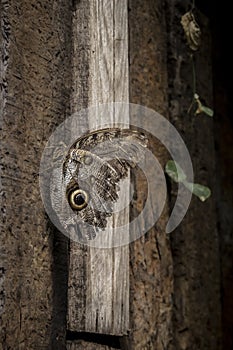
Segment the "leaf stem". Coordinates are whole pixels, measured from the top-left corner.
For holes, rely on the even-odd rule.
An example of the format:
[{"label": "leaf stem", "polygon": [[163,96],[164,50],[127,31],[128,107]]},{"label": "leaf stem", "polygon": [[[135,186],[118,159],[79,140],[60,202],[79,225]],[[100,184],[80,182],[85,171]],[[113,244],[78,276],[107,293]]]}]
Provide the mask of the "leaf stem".
[{"label": "leaf stem", "polygon": [[196,93],[196,72],[194,58],[192,54],[191,56],[192,68],[192,72],[193,88],[193,97]]},{"label": "leaf stem", "polygon": [[193,91],[193,98],[191,103],[188,109],[188,114],[190,113],[193,106],[195,102],[196,86],[196,72],[194,58],[192,53],[190,57],[191,57],[192,71],[192,83],[193,87],[192,85]]}]

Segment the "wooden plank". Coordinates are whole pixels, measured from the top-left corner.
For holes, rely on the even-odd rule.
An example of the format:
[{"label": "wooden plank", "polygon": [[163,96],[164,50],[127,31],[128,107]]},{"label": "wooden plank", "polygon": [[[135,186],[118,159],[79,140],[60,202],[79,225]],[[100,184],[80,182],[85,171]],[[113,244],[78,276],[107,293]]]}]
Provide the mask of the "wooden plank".
[{"label": "wooden plank", "polygon": [[[129,253],[128,246],[107,249],[90,247],[85,248],[71,241],[68,304],[68,329],[72,331],[83,331],[119,335],[126,334],[129,328]],[[89,105],[96,105],[96,112],[88,115],[88,125],[92,127],[111,121],[128,123],[125,117],[126,113],[111,108],[108,114],[108,120],[104,120],[104,116],[98,112],[98,104],[119,101],[128,102],[128,26],[127,21],[128,13],[126,0],[117,0],[111,1],[105,0],[97,1],[91,0],[77,5],[76,21],[83,14],[89,12],[89,20],[84,27],[89,28],[87,36],[89,41],[86,45],[89,50],[87,79],[89,83],[88,96]],[[103,245],[109,244],[115,232],[114,225],[128,223],[129,219],[128,210],[121,216],[115,215],[109,221],[106,233],[103,237]],[[123,207],[129,197],[129,181],[128,179],[121,185],[121,200],[115,205]],[[86,95],[81,98],[82,102],[87,99]],[[87,119],[80,122],[86,126]],[[80,40],[77,35],[73,42]],[[74,22],[76,30],[79,24]]]}]

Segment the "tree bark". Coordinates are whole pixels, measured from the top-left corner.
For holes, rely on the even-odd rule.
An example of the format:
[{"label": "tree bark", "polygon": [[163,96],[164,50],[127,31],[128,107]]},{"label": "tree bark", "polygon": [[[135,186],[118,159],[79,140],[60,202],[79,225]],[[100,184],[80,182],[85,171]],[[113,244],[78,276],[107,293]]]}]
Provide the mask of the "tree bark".
[{"label": "tree bark", "polygon": [[[131,244],[130,249],[130,255],[131,277],[130,281],[131,291],[131,332],[129,336],[129,349],[139,350],[144,349],[168,349],[172,340],[172,304],[173,282],[173,267],[170,243],[170,238],[165,232],[165,228],[168,218],[168,205],[164,210],[158,224],[144,236]],[[166,60],[167,54],[167,41],[165,15],[162,1],[145,0],[147,1],[133,0],[129,2],[129,20],[130,36],[129,40],[130,74],[130,102],[144,105],[155,110],[164,116],[168,118],[167,71],[167,64]],[[138,201],[135,201],[135,207],[131,210],[134,216],[142,210],[146,196],[146,188],[145,179],[138,177],[136,181],[136,189]],[[153,150],[162,167],[166,165],[167,155],[167,150],[158,142],[153,142]]]},{"label": "tree bark", "polygon": [[51,348],[51,333],[55,338],[61,336],[54,331],[59,327],[59,316],[54,317],[54,312],[58,316],[62,307],[60,302],[57,310],[57,286],[54,280],[54,272],[63,261],[59,260],[54,261],[53,248],[56,244],[53,238],[53,230],[49,229],[40,194],[38,176],[40,160],[45,143],[57,124],[69,114],[70,87],[70,65],[71,49],[70,45],[71,29],[71,3],[64,1],[15,1],[1,0],[1,34],[2,46],[1,79],[3,84],[1,94],[1,113],[0,120],[2,137],[1,142],[1,232],[0,265],[3,299],[1,307],[0,349],[46,349]]}]

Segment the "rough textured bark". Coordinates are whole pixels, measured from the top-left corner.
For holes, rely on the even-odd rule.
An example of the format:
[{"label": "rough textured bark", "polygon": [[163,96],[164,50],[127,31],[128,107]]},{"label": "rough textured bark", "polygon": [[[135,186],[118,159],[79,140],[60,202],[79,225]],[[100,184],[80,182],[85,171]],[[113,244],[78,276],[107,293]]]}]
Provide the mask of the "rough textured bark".
[{"label": "rough textured bark", "polygon": [[40,196],[38,176],[40,158],[47,139],[55,127],[66,115],[68,111],[70,90],[69,86],[70,46],[70,3],[66,1],[13,1],[1,0],[1,28],[2,52],[1,77],[3,82],[1,100],[1,191],[2,200],[1,215],[1,232],[0,265],[4,280],[2,288],[3,302],[1,309],[0,349],[50,349],[51,334],[54,328],[54,312],[60,312],[56,308],[54,297],[57,291],[53,291],[53,234],[48,228],[44,210]]},{"label": "rough textured bark", "polygon": [[[131,277],[130,281],[131,293],[131,329],[129,345],[129,349],[168,349],[172,338],[172,324],[171,320],[172,312],[173,271],[169,237],[165,233],[165,226],[169,215],[166,208],[159,222],[158,228],[153,228],[142,238],[131,244],[130,253]],[[168,105],[167,94],[166,27],[162,1],[147,0],[147,1],[134,0],[129,2],[130,54],[130,102],[141,104],[153,109],[167,117],[167,109]],[[143,198],[135,201],[135,207],[132,214],[135,215],[142,210],[146,196],[146,181],[139,177],[136,183],[137,198]],[[154,142],[153,150],[163,167],[167,158],[167,152],[159,142]]]}]

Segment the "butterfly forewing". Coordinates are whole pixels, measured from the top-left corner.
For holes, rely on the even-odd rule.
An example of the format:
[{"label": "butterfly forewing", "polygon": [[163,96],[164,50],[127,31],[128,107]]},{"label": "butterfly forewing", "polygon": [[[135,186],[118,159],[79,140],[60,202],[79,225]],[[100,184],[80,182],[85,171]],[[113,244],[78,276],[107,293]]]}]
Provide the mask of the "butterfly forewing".
[{"label": "butterfly forewing", "polygon": [[[77,216],[77,221],[85,225],[90,225],[89,233],[86,234],[87,239],[93,239],[96,235],[99,229],[104,230],[107,225],[107,218],[112,215],[114,202],[117,201],[120,192],[119,181],[128,176],[128,169],[135,167],[144,155],[143,149],[147,147],[148,139],[143,133],[137,130],[132,130],[116,128],[114,129],[105,129],[92,132],[78,139],[70,148],[65,160],[63,167],[63,178],[66,189],[66,196],[70,206],[73,211]],[[80,201],[80,191],[87,194],[88,201],[84,207],[72,206],[69,201],[71,192],[79,194],[76,202]],[[75,196],[72,196],[73,200],[76,200]]]}]

